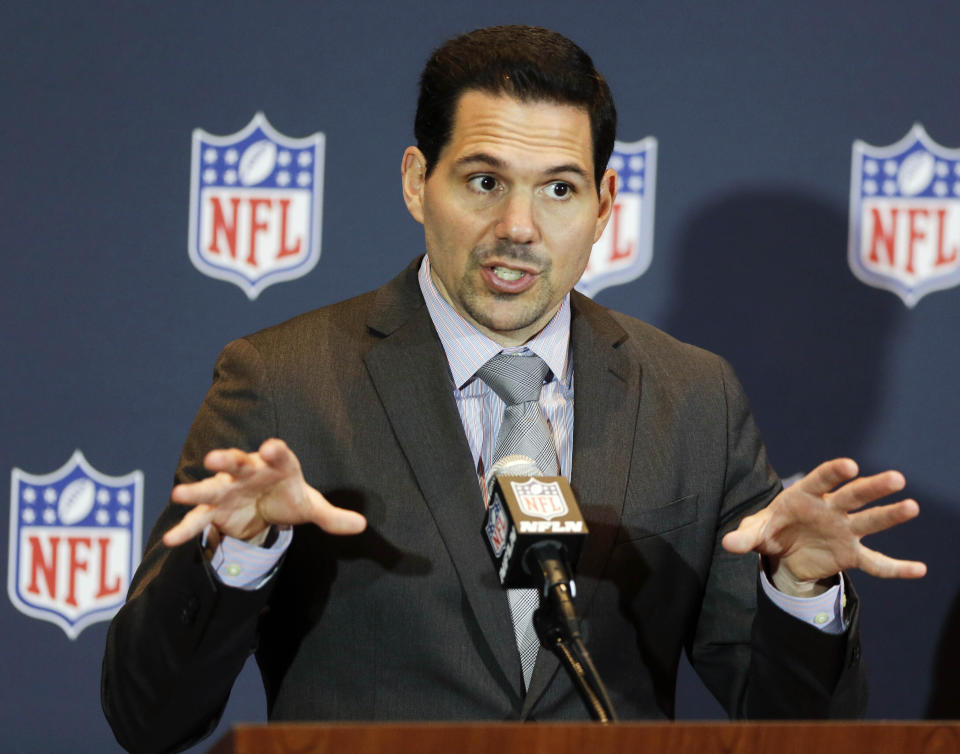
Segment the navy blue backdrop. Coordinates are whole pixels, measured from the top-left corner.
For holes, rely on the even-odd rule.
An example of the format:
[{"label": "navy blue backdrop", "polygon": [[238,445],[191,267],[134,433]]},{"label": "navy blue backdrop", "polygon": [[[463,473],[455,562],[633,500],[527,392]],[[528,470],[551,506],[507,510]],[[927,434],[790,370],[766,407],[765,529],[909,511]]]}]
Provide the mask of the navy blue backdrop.
[{"label": "navy blue backdrop", "polygon": [[[777,470],[787,477],[838,454],[855,457],[866,472],[899,467],[922,508],[920,519],[870,542],[890,554],[927,559],[931,572],[923,582],[886,583],[859,576],[871,695],[869,716],[877,718],[959,717],[960,559],[956,545],[960,507],[956,498],[960,289],[945,287],[908,308],[896,293],[859,282],[847,262],[853,142],[893,145],[921,122],[935,143],[960,147],[960,69],[956,59],[960,4],[929,0],[784,3],[616,0],[602,5],[568,0],[523,3],[379,2],[52,2],[12,0],[1,8],[0,209],[4,241],[0,297],[3,399],[0,403],[0,469],[11,477],[11,528],[22,513],[18,474],[44,475],[60,469],[78,449],[98,472],[115,477],[142,471],[144,537],[167,499],[173,470],[187,429],[207,387],[216,353],[229,339],[383,283],[422,249],[422,229],[408,217],[399,192],[400,153],[411,141],[417,77],[427,53],[446,38],[484,24],[529,23],[551,26],[581,43],[608,78],[618,103],[621,140],[658,139],[653,263],[639,279],[598,292],[596,299],[728,357],[742,377]],[[231,135],[259,112],[289,138],[325,133],[322,254],[309,275],[270,286],[251,301],[237,285],[201,274],[187,255],[192,130]],[[116,748],[99,708],[99,668],[107,623],[93,622],[72,639],[61,626],[16,609],[8,557],[0,565],[9,593],[1,608],[0,725],[4,750],[102,752]],[[264,700],[251,662],[236,686],[224,722],[264,719]],[[684,718],[718,717],[719,709],[685,670],[678,705]],[[948,181],[945,201],[960,194]]]}]

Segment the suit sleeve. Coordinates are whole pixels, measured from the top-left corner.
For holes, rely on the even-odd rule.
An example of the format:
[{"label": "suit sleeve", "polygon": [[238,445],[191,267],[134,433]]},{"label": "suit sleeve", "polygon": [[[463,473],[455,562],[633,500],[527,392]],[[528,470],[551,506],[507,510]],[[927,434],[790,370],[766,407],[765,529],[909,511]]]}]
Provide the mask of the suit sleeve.
[{"label": "suit sleeve", "polygon": [[726,433],[727,455],[724,491],[711,566],[696,631],[688,650],[694,668],[733,718],[762,719],[811,719],[860,717],[864,711],[867,691],[860,659],[859,610],[857,596],[849,580],[845,584],[847,595],[845,614],[848,629],[840,635],[828,635],[782,611],[762,593],[756,558],[730,554],[719,544],[724,534],[735,528],[743,517],[765,507],[782,488],[768,461],[742,389],[728,364],[721,360],[727,417]]},{"label": "suit sleeve", "polygon": [[[150,535],[143,560],[135,574],[126,603],[109,626],[100,690],[104,711],[119,743],[134,752],[177,751],[208,735],[216,726],[236,677],[255,646],[259,617],[269,600],[271,585],[251,592],[227,587],[215,578],[197,540],[172,549],[165,547],[159,538],[185,514],[185,506],[168,503]],[[230,343],[220,355],[214,373],[214,382],[191,428],[176,474],[176,483],[196,481],[208,475],[202,464],[205,453],[214,448],[231,447],[252,450],[276,432],[276,421],[260,356],[250,344],[243,340]]]}]

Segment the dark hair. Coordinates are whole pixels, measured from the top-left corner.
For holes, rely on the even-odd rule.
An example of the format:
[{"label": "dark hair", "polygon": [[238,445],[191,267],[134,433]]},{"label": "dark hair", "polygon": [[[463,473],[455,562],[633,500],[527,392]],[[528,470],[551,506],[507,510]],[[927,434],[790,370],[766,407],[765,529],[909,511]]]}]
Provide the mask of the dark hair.
[{"label": "dark hair", "polygon": [[479,29],[452,39],[436,50],[427,62],[420,80],[420,90],[414,129],[419,148],[426,157],[428,176],[452,134],[454,114],[461,95],[470,90],[509,95],[523,101],[545,101],[582,107],[587,110],[590,118],[595,176],[597,190],[613,149],[616,129],[616,111],[608,85],[594,66],[592,60],[579,46],[560,34],[544,28],[523,26],[499,26]]}]

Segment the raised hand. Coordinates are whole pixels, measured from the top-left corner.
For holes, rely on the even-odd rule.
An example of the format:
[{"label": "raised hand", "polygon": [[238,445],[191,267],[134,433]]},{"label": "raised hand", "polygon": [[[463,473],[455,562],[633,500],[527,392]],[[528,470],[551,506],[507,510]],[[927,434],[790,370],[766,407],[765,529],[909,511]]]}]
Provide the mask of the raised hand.
[{"label": "raised hand", "polygon": [[249,540],[262,536],[271,524],[290,525],[311,522],[332,534],[356,534],[365,528],[367,520],[359,513],[333,506],[315,489],[305,482],[298,458],[281,439],[269,439],[255,452],[250,453],[235,449],[213,450],[205,456],[204,466],[215,474],[199,482],[178,485],[172,490],[171,499],[177,503],[194,506],[180,522],[164,534],[163,541],[168,546],[175,546],[190,540],[212,523],[219,534]]},{"label": "raised hand", "polygon": [[769,560],[771,578],[779,590],[798,596],[809,596],[823,590],[817,583],[847,569],[856,568],[881,578],[920,578],[926,574],[926,565],[921,562],[895,559],[866,547],[860,540],[867,535],[891,528],[915,517],[919,512],[919,505],[913,499],[862,509],[868,504],[905,488],[905,479],[898,471],[889,471],[867,477],[858,477],[858,466],[853,460],[840,458],[823,463],[794,485],[784,490],[764,509],[743,519],[737,529],[727,534],[722,542],[724,548],[734,553],[759,552]]}]

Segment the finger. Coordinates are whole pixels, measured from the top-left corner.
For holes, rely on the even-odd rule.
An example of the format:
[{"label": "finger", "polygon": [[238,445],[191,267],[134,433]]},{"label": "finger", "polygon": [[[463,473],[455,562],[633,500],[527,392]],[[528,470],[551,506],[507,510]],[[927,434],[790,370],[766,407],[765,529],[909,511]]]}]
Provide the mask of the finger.
[{"label": "finger", "polygon": [[174,547],[189,541],[200,534],[211,522],[214,516],[214,509],[205,505],[199,505],[188,512],[178,524],[166,532],[163,536],[163,543],[169,547]]},{"label": "finger", "polygon": [[171,493],[171,500],[176,503],[190,505],[213,504],[222,498],[233,484],[233,478],[228,473],[220,473],[196,482],[175,485]]},{"label": "finger", "polygon": [[866,547],[861,546],[861,553],[857,567],[875,577],[889,579],[896,578],[911,579],[920,578],[926,575],[927,567],[924,562],[895,559]]},{"label": "finger", "polygon": [[286,476],[300,475],[301,468],[297,457],[283,440],[276,438],[266,440],[260,447],[258,453],[261,459],[272,469]]},{"label": "finger", "polygon": [[852,532],[858,537],[862,537],[894,527],[916,517],[919,513],[919,506],[912,498],[895,503],[871,508],[851,515],[850,524]]},{"label": "finger", "polygon": [[905,476],[897,471],[888,471],[873,476],[859,478],[844,485],[830,495],[831,503],[846,511],[855,510],[883,497],[902,490],[906,484]]},{"label": "finger", "polygon": [[858,473],[858,466],[854,460],[847,458],[837,458],[821,464],[796,483],[796,488],[812,495],[823,495],[831,491],[840,484],[854,478]]},{"label": "finger", "polygon": [[331,534],[340,535],[348,535],[360,533],[366,528],[366,518],[358,512],[338,507],[331,504],[318,491],[310,489],[310,500],[312,511],[312,521],[323,530]]},{"label": "finger", "polygon": [[211,471],[227,473],[238,478],[245,478],[264,465],[257,453],[248,453],[236,448],[229,449],[216,449],[209,452],[204,459],[204,467]]},{"label": "finger", "polygon": [[738,527],[724,536],[721,542],[722,546],[729,552],[737,554],[747,553],[757,548],[762,542],[764,529],[769,518],[769,507],[741,520]]}]

